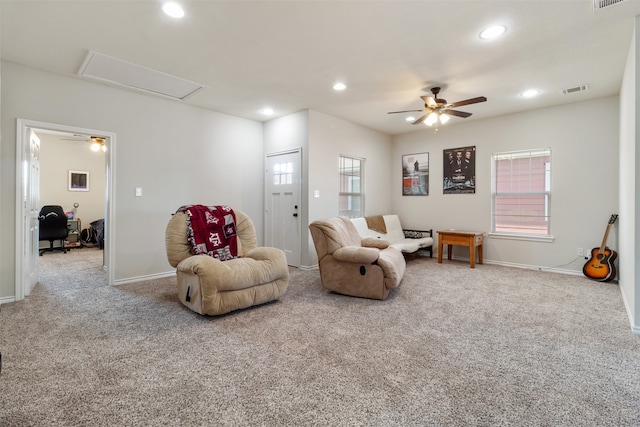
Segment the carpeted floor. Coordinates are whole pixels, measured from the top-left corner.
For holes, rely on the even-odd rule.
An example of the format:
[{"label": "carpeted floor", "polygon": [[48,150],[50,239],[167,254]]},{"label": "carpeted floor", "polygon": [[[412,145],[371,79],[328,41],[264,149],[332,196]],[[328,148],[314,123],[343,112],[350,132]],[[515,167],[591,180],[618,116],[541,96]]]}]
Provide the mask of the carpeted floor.
[{"label": "carpeted floor", "polygon": [[470,270],[468,263],[448,261],[441,264],[424,256],[409,262],[402,285],[384,302],[334,295],[321,287],[318,271],[291,270],[290,288],[280,301],[218,317],[201,317],[180,305],[172,278],[109,287],[100,265],[101,250],[82,249],[66,254],[45,254],[42,258],[41,282],[26,300],[0,306],[0,348],[4,362],[0,378],[0,426],[201,426],[208,425],[243,426],[494,426],[640,426],[640,336],[632,335],[617,284],[592,282],[582,277],[485,265]]}]

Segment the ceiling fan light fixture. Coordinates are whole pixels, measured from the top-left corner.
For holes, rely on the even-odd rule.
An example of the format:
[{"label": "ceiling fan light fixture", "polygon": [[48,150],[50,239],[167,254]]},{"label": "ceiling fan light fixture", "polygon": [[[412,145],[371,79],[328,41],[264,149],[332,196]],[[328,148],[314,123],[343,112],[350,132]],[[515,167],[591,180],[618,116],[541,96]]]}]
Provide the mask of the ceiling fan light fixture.
[{"label": "ceiling fan light fixture", "polygon": [[431,126],[437,122],[438,118],[438,114],[435,112],[431,112],[425,120],[424,122],[427,126]]},{"label": "ceiling fan light fixture", "polygon": [[405,110],[388,112],[387,114],[396,114],[419,113],[422,115],[416,120],[411,116],[406,116],[404,119],[414,125],[423,124],[430,127],[434,125],[437,134],[439,124],[445,125],[450,120],[451,116],[466,118],[473,114],[452,108],[486,102],[487,97],[480,96],[455,102],[449,104],[444,98],[438,98],[441,87],[431,87],[432,96],[422,95],[420,97],[424,103],[424,107],[419,110]]},{"label": "ceiling fan light fixture", "polygon": [[506,32],[506,27],[501,25],[496,25],[488,28],[482,31],[479,35],[480,38],[484,40],[488,40],[496,38],[502,35]]},{"label": "ceiling fan light fixture", "polygon": [[95,152],[101,151],[100,150],[102,146],[97,142],[93,142],[90,147],[91,150]]}]

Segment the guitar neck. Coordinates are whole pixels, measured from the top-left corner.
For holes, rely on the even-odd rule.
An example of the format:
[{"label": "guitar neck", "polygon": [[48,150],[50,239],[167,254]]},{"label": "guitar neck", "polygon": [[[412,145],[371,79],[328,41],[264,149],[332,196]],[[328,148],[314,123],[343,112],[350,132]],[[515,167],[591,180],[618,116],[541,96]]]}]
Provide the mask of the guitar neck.
[{"label": "guitar neck", "polygon": [[600,247],[599,252],[601,254],[605,252],[606,244],[608,237],[612,224],[609,224],[606,229],[604,237],[602,243]]},{"label": "guitar neck", "polygon": [[603,254],[604,253],[606,248],[606,244],[610,230],[612,226],[616,221],[618,217],[618,215],[616,214],[612,214],[607,226],[603,239],[602,243],[599,250],[599,254]]}]

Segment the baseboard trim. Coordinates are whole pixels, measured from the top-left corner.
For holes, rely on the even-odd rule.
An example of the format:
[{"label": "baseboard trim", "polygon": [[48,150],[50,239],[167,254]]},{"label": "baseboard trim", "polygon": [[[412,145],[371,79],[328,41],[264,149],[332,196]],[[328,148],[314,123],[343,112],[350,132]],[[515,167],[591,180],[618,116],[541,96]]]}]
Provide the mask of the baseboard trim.
[{"label": "baseboard trim", "polygon": [[15,296],[10,296],[12,297],[6,297],[0,298],[0,305],[7,303],[15,302],[16,301]]},{"label": "baseboard trim", "polygon": [[[490,264],[518,268],[533,270],[538,271],[547,271],[571,275],[581,276],[583,275],[582,271],[578,271],[574,270],[564,269],[557,267],[544,267],[540,266],[506,262],[489,260],[484,259],[483,262],[485,264]],[[314,270],[318,270],[318,264],[311,266],[302,265],[298,267],[301,270],[310,271]],[[460,261],[469,262],[469,258],[460,257],[456,257],[456,260]],[[433,258],[437,258],[437,253],[433,253]]]},{"label": "baseboard trim", "polygon": [[484,264],[500,265],[502,266],[518,268],[539,271],[546,271],[553,272],[570,275],[581,276],[583,275],[581,271],[563,269],[556,267],[545,267],[533,265],[522,264],[488,260],[484,260]]},{"label": "baseboard trim", "polygon": [[174,271],[167,272],[148,275],[132,277],[128,278],[120,279],[115,279],[113,285],[115,286],[132,283],[151,280],[172,277],[176,275],[175,269]]},{"label": "baseboard trim", "polygon": [[623,292],[621,292],[621,296],[628,318],[631,327],[632,333],[640,335],[640,325],[635,325],[635,320],[630,306],[626,297],[626,294]]}]

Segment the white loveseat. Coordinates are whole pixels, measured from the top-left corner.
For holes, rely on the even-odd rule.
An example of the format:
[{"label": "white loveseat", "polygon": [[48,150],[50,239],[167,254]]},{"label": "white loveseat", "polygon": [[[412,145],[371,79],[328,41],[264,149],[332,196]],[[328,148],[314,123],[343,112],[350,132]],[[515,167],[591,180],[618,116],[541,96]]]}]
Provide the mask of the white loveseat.
[{"label": "white loveseat", "polygon": [[[433,257],[433,243],[432,230],[408,230],[402,228],[398,215],[393,214],[374,217],[363,217],[351,219],[362,239],[370,239],[370,238],[388,241],[389,245],[398,249],[406,255],[411,254],[415,255],[417,251],[423,249],[429,251],[429,256]],[[380,232],[384,230],[376,230],[369,228],[367,218],[375,218],[378,222],[382,219],[387,233]]]}]

